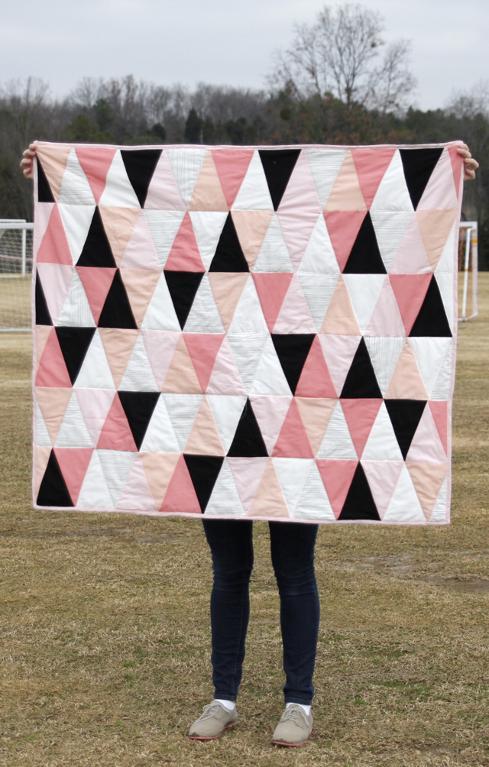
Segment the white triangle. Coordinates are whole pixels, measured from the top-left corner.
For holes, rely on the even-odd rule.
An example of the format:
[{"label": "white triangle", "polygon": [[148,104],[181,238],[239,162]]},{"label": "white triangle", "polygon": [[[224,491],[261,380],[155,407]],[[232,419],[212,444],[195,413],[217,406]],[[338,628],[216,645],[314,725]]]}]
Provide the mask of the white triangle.
[{"label": "white triangle", "polygon": [[[447,475],[443,480],[429,520],[429,524],[450,524],[450,502],[448,490],[449,482],[449,478]],[[451,470],[449,466],[449,471]]]},{"label": "white triangle", "polygon": [[273,205],[263,167],[258,150],[255,150],[249,165],[245,176],[242,181],[240,188],[232,206],[233,209],[252,210],[274,210]]},{"label": "white triangle", "polygon": [[268,228],[253,266],[253,271],[258,272],[293,272],[293,267],[286,243],[284,239],[279,218],[275,212],[271,218]]},{"label": "white triangle", "polygon": [[237,517],[245,515],[245,510],[242,505],[229,464],[224,460],[204,513],[204,517],[216,516]]},{"label": "white triangle", "polygon": [[244,287],[241,293],[231,322],[228,328],[228,337],[235,335],[242,336],[246,334],[258,334],[263,336],[269,334],[268,328],[263,313],[261,305],[252,276],[249,273]]},{"label": "white triangle", "polygon": [[371,209],[371,218],[380,253],[387,270],[389,271],[393,261],[406,235],[408,229],[415,220],[415,215],[414,211],[406,210],[397,211],[377,209]]},{"label": "white triangle", "polygon": [[115,153],[107,174],[105,186],[99,201],[99,205],[109,207],[117,207],[140,208],[140,204],[127,174],[120,150],[119,148]]},{"label": "white triangle", "polygon": [[180,451],[183,451],[194,423],[196,415],[201,403],[203,395],[199,393],[189,394],[165,393],[160,394],[160,399],[164,397],[164,402],[172,424],[179,446]]},{"label": "white triangle", "polygon": [[313,459],[273,457],[272,462],[281,488],[288,507],[289,515],[293,515],[306,482],[311,471],[311,465],[315,463]]},{"label": "white triangle", "polygon": [[[435,270],[435,275],[437,279],[440,272],[453,274],[456,270],[458,278],[458,265],[457,261],[458,257],[459,229],[459,224],[457,218],[453,224],[443,248]],[[464,241],[464,249],[465,247],[465,239]]]},{"label": "white triangle", "polygon": [[74,391],[67,406],[55,443],[55,447],[94,447],[94,442],[88,430],[75,393]]},{"label": "white triangle", "polygon": [[451,332],[454,333],[454,311],[456,299],[455,293],[454,274],[447,272],[440,272],[435,276],[439,289]]},{"label": "white triangle", "polygon": [[376,192],[370,208],[371,216],[377,211],[408,211],[413,212],[413,206],[406,183],[400,151],[396,149],[379,185]]},{"label": "white triangle", "polygon": [[227,453],[234,437],[235,432],[246,401],[246,396],[242,395],[210,394],[205,394],[216,423],[220,439],[225,452]]},{"label": "white triangle", "polygon": [[34,424],[35,428],[34,437],[34,444],[37,446],[51,446],[51,439],[49,434],[41,411],[39,405],[35,401],[35,419]]},{"label": "white triangle", "polygon": [[326,312],[338,282],[339,274],[311,273],[298,272],[297,276],[299,280],[310,311],[315,323],[315,330],[319,332],[322,326]]},{"label": "white triangle", "polygon": [[200,255],[206,269],[208,270],[216,251],[219,240],[228,215],[228,211],[190,211],[189,213]]},{"label": "white triangle", "polygon": [[138,391],[159,391],[158,385],[154,377],[142,336],[138,335],[136,342],[134,345],[126,370],[119,386],[119,390]]},{"label": "white triangle", "polygon": [[359,274],[343,273],[343,279],[347,288],[356,318],[361,332],[365,332],[378,300],[383,286],[388,279],[387,274]]},{"label": "white triangle", "polygon": [[405,337],[389,336],[365,336],[364,338],[378,384],[383,397],[387,390],[397,364],[405,342]]},{"label": "white triangle", "polygon": [[382,402],[364,448],[362,455],[362,459],[369,460],[390,460],[403,461],[403,457],[393,428],[392,423],[384,402]]},{"label": "white triangle", "polygon": [[223,325],[219,311],[216,305],[210,284],[207,272],[203,276],[201,280],[188,315],[184,328],[185,332],[210,333],[223,333],[225,329]]},{"label": "white triangle", "polygon": [[88,388],[115,389],[113,378],[111,372],[106,356],[103,344],[98,331],[96,330],[89,347],[74,385],[75,388]]},{"label": "white triangle", "polygon": [[170,251],[186,211],[171,210],[159,211],[161,210],[143,209],[143,213],[149,228],[161,268],[165,266],[169,256]]},{"label": "white triangle", "polygon": [[145,433],[143,441],[140,448],[140,452],[180,452],[180,447],[166,407],[164,396],[160,396],[157,402]]},{"label": "white triangle", "polygon": [[403,464],[396,487],[382,519],[382,523],[392,524],[396,523],[413,525],[426,524],[426,520],[409,473],[405,464]]},{"label": "white triangle", "polygon": [[261,394],[280,395],[281,394],[290,395],[291,391],[270,336],[268,336],[265,340],[261,356],[255,371],[252,384],[250,390],[250,394],[256,395]]},{"label": "white triangle", "polygon": [[191,200],[194,188],[200,172],[205,156],[210,150],[198,147],[184,147],[182,148],[165,148],[166,155],[169,159],[181,196],[187,207]]},{"label": "white triangle", "polygon": [[313,459],[310,471],[304,486],[303,491],[292,515],[295,519],[299,519],[336,522],[336,518],[328,497],[321,477],[315,461]]},{"label": "white triangle", "polygon": [[434,385],[431,394],[431,398],[437,400],[449,400],[453,397],[454,381],[453,375],[455,363],[455,356],[456,342],[453,337],[448,339],[450,343],[447,347],[447,352],[442,362]]},{"label": "white triangle", "polygon": [[268,331],[265,333],[261,334],[228,336],[228,341],[234,356],[234,360],[239,371],[241,379],[246,391],[249,392],[254,380],[256,371],[261,357],[263,348],[269,335]]},{"label": "white triangle", "polygon": [[314,274],[321,273],[336,275],[340,273],[338,262],[331,241],[323,213],[321,213],[318,217],[305,250],[304,255],[299,265],[298,272],[309,272]]},{"label": "white triangle", "polygon": [[93,450],[89,465],[82,484],[78,501],[76,508],[83,510],[112,511],[114,508],[114,503],[108,489],[104,473],[99,458],[97,450]]},{"label": "white triangle", "polygon": [[169,291],[164,273],[162,272],[145,313],[141,327],[147,329],[177,331],[181,330],[180,326]]},{"label": "white triangle", "polygon": [[92,205],[96,203],[90,185],[86,176],[80,165],[75,148],[71,148],[68,155],[65,170],[62,179],[58,200],[61,203],[75,205]]},{"label": "white triangle", "polygon": [[92,221],[95,209],[95,205],[77,206],[58,204],[58,208],[66,236],[73,263],[76,264],[83,249]]},{"label": "white triangle", "polygon": [[137,454],[129,451],[103,450],[98,450],[98,455],[101,466],[105,476],[107,486],[114,505],[115,506],[125,486],[130,471]]},{"label": "white triangle", "polygon": [[346,149],[336,148],[308,148],[303,150],[306,155],[312,175],[316,185],[319,200],[322,209],[324,209],[328,198],[330,194],[339,171],[346,155]]},{"label": "white triangle", "polygon": [[416,362],[422,378],[424,385],[429,396],[431,398],[433,390],[441,369],[447,356],[449,356],[452,338],[445,337],[412,336],[408,338],[408,343],[412,348],[416,358]]},{"label": "white triangle", "polygon": [[331,416],[316,457],[319,458],[344,459],[357,459],[357,454],[354,446],[351,437],[340,402],[337,401]]},{"label": "white triangle", "polygon": [[62,309],[56,321],[56,325],[82,327],[95,327],[96,325],[86,295],[85,290],[76,270],[73,270],[70,288]]}]

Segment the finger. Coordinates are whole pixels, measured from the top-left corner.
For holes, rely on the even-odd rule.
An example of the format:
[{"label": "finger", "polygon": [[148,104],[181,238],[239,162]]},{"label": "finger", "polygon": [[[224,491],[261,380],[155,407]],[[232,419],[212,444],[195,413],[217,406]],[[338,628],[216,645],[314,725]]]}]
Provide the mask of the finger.
[{"label": "finger", "polygon": [[471,153],[469,149],[468,148],[466,149],[462,147],[458,147],[457,150],[458,153],[462,156],[466,157],[470,157],[471,155]]}]

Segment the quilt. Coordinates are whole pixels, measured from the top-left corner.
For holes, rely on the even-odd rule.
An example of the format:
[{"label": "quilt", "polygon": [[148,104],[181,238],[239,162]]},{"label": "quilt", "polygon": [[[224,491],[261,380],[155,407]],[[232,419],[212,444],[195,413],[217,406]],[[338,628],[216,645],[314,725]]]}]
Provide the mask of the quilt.
[{"label": "quilt", "polygon": [[33,506],[38,509],[339,524],[437,525],[450,523],[452,410],[457,336],[457,255],[463,184],[462,160],[456,151],[457,142],[397,145],[122,145],[40,142],[34,167],[33,324]]}]

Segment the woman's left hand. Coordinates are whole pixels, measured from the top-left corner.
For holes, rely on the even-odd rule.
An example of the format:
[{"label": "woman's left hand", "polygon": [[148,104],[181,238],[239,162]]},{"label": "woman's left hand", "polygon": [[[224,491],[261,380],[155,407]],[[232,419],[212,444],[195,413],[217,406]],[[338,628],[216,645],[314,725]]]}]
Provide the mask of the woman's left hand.
[{"label": "woman's left hand", "polygon": [[461,146],[457,146],[457,151],[464,159],[464,180],[473,180],[475,177],[475,170],[479,167],[479,163],[472,156],[469,147],[465,143]]}]

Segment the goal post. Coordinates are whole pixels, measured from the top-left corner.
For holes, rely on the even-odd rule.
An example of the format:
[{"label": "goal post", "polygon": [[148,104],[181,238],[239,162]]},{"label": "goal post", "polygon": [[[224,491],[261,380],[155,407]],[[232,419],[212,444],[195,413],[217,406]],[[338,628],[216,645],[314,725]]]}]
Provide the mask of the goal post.
[{"label": "goal post", "polygon": [[478,228],[477,221],[460,221],[459,238],[459,256],[458,269],[462,276],[461,285],[461,298],[459,301],[459,321],[464,321],[472,319],[478,316]]}]

